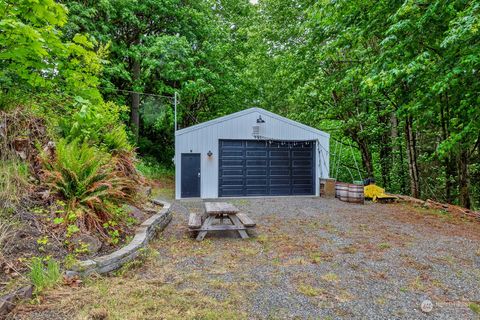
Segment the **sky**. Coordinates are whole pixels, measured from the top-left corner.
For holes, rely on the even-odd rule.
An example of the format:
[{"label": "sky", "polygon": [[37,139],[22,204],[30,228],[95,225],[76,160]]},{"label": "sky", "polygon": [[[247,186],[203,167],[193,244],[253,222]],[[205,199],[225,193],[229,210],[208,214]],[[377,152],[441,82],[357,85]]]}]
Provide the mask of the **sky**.
[{"label": "sky", "polygon": [[249,0],[251,4],[252,3],[253,4],[257,4],[258,2],[258,0]]}]

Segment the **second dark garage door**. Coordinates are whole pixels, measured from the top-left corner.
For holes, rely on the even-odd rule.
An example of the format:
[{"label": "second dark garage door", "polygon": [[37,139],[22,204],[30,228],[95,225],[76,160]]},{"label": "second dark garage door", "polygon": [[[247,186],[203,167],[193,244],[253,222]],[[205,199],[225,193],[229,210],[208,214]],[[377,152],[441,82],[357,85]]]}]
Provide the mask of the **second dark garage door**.
[{"label": "second dark garage door", "polygon": [[242,196],[309,195],[315,195],[315,141],[291,142],[248,140],[219,140],[219,197]]}]

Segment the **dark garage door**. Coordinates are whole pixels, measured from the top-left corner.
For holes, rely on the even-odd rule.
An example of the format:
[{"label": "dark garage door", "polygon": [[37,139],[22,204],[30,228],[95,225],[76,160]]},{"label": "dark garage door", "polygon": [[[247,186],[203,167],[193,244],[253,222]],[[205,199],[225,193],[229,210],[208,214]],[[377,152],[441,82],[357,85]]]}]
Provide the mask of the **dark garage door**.
[{"label": "dark garage door", "polygon": [[315,141],[295,142],[290,142],[247,140],[219,140],[219,197],[240,196],[315,195],[315,145]]}]

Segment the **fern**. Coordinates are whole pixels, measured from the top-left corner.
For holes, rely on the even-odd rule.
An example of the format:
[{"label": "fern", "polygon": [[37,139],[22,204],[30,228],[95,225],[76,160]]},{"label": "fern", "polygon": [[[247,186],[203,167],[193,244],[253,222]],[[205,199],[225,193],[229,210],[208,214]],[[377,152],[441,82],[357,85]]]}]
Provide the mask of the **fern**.
[{"label": "fern", "polygon": [[102,235],[107,236],[103,226],[104,223],[115,219],[113,212],[116,206],[128,201],[132,201],[136,188],[134,181],[125,176],[115,168],[116,160],[109,155],[85,143],[81,143],[77,140],[70,142],[62,139],[57,145],[56,159],[49,159],[44,155],[42,159],[44,164],[45,182],[60,196],[64,199],[67,204],[66,216],[73,212],[75,216],[78,227],[89,231],[96,230]]}]

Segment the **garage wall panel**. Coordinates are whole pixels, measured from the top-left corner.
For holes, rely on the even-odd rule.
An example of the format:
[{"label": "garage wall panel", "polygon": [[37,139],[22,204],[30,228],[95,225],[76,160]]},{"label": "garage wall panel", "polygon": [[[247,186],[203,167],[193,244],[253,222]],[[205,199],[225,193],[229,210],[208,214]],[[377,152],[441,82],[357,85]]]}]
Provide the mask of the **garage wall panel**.
[{"label": "garage wall panel", "polygon": [[[317,178],[329,176],[329,134],[311,130],[305,126],[293,124],[288,120],[258,108],[253,108],[231,115],[230,119],[219,122],[208,122],[197,127],[177,131],[175,136],[176,190],[176,198],[180,198],[180,187],[181,167],[179,166],[181,153],[187,153],[192,152],[201,154],[201,198],[217,198],[219,189],[218,185],[219,181],[219,140],[229,140],[230,146],[229,152],[231,157],[248,156],[238,152],[244,152],[235,147],[242,143],[241,140],[248,140],[251,147],[265,145],[265,141],[253,141],[252,128],[256,124],[256,120],[261,115],[265,122],[264,136],[284,141],[289,140],[312,140],[317,142],[316,148],[313,152],[315,161],[313,171]],[[265,151],[252,149],[249,156],[258,159],[262,157],[270,157],[270,155],[265,155]],[[282,172],[273,170],[291,169],[279,166],[267,168],[256,168],[251,170],[270,170],[268,174],[276,174]],[[281,157],[282,152],[280,144],[280,149],[271,149],[271,153]],[[315,195],[319,194],[318,182],[315,186]],[[210,157],[206,156],[209,150],[214,154]],[[239,168],[231,168],[231,170],[238,170]],[[238,172],[229,172],[233,174],[238,174]],[[260,175],[265,173],[256,172]],[[293,174],[292,170],[289,174]]]}]

